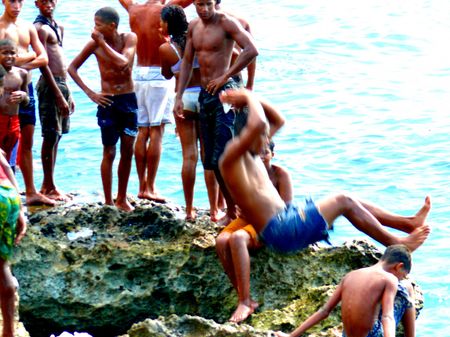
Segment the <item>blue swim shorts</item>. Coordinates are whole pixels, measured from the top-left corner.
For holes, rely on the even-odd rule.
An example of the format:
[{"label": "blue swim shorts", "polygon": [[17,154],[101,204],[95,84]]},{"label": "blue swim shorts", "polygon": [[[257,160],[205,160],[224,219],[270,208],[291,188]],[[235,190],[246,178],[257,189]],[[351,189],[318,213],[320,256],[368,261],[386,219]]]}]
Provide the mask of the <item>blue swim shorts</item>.
[{"label": "blue swim shorts", "polygon": [[19,105],[19,113],[20,127],[22,128],[27,125],[36,125],[35,99],[34,94],[34,90],[31,81],[28,85],[29,104],[25,105]]},{"label": "blue swim shorts", "polygon": [[326,221],[320,213],[315,205],[312,201],[307,199],[306,204],[304,209],[298,209],[294,204],[287,204],[286,207],[272,218],[260,234],[260,238],[266,246],[273,250],[283,253],[293,253],[299,251],[316,242],[324,240],[328,242],[328,230]]},{"label": "blue swim shorts", "polygon": [[137,134],[137,101],[135,93],[127,93],[127,94],[108,96],[113,102],[110,106],[104,107],[98,106],[97,114],[98,124],[101,128],[102,140],[103,145],[106,146],[116,145],[121,135],[124,134],[135,138]]}]

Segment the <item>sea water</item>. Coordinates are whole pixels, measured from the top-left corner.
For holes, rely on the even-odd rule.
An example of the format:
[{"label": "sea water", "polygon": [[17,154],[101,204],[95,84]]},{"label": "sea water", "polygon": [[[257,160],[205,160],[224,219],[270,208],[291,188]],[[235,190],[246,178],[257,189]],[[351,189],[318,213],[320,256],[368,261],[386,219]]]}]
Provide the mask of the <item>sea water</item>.
[{"label": "sea water", "polygon": [[[275,162],[288,168],[293,178],[296,199],[301,202],[304,197],[320,198],[333,193],[345,191],[403,215],[412,215],[420,208],[426,195],[431,195],[433,207],[428,219],[434,230],[425,244],[414,253],[413,277],[422,286],[425,297],[425,307],[417,321],[417,336],[450,336],[448,329],[450,287],[449,260],[450,208],[448,194],[450,190],[450,117],[450,50],[447,43],[450,33],[450,2],[446,0],[422,0],[400,1],[375,0],[357,1],[253,0],[243,1],[225,0],[222,7],[249,20],[259,51],[255,91],[272,101],[285,115],[287,123],[276,137]],[[95,117],[96,107],[74,83],[70,82],[76,103],[76,112],[72,117],[70,133],[61,139],[55,175],[56,182],[62,191],[79,193],[78,200],[101,201],[103,197],[99,169],[102,152],[100,134]],[[121,15],[120,30],[129,31],[127,14],[116,0],[63,0],[58,3],[56,17],[65,28],[64,47],[69,63],[90,38],[95,10],[103,6],[114,6]],[[163,152],[157,178],[157,186],[161,193],[177,204],[184,205],[180,174],[181,166],[181,148],[172,126],[168,126],[164,135]],[[337,221],[331,240],[337,245],[351,238],[367,238],[344,219]],[[100,82],[95,58],[91,57],[80,69],[81,76],[92,89],[99,90]],[[42,168],[39,157],[41,141],[39,126],[37,125],[34,150],[35,183],[39,189],[42,179]],[[199,165],[195,193],[195,206],[204,207],[208,205],[201,165]],[[21,18],[30,21],[38,14],[33,1],[27,0]],[[138,190],[138,178],[133,168],[128,191],[135,196]],[[187,10],[190,18],[195,16],[194,8]],[[34,81],[38,79],[39,71],[34,71]],[[24,186],[19,173],[19,183]]]}]

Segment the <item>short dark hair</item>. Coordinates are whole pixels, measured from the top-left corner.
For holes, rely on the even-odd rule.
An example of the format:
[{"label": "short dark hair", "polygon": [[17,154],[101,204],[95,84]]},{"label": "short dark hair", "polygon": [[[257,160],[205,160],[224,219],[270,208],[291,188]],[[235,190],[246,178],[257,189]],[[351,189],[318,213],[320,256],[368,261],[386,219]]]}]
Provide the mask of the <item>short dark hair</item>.
[{"label": "short dark hair", "polygon": [[387,247],[382,257],[381,256],[381,261],[384,261],[389,264],[403,263],[405,272],[409,273],[411,269],[411,253],[409,249],[405,245],[401,244],[392,245]]},{"label": "short dark hair", "polygon": [[216,0],[216,4],[220,4],[221,2],[221,0]]},{"label": "short dark hair", "polygon": [[17,46],[15,42],[9,39],[0,39],[0,48],[5,46],[9,46],[15,48],[17,48]]},{"label": "short dark hair", "polygon": [[104,7],[100,9],[95,13],[95,16],[100,18],[103,22],[108,23],[115,23],[117,27],[119,24],[120,18],[118,13],[114,8],[110,7]]}]

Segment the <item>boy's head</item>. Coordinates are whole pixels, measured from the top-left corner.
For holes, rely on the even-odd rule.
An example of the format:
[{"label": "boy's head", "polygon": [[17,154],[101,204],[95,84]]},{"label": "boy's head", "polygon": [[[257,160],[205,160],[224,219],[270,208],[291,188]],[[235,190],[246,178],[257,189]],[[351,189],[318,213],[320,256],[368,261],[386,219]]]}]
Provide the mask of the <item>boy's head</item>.
[{"label": "boy's head", "polygon": [[36,0],[35,3],[35,5],[39,10],[42,15],[47,17],[51,17],[56,6],[57,2],[57,0]]},{"label": "boy's head", "polygon": [[16,54],[17,50],[16,45],[12,40],[6,39],[0,39],[0,65],[7,71],[8,71],[14,66],[15,62]]},{"label": "boy's head", "polygon": [[261,156],[261,159],[266,166],[267,168],[270,164],[270,162],[274,155],[274,143],[270,138],[266,144],[263,149],[260,156]]},{"label": "boy's head", "polygon": [[396,276],[400,279],[405,277],[411,270],[411,266],[412,264],[410,251],[405,245],[400,244],[396,245],[392,245],[387,247],[381,259],[385,264],[392,266]]},{"label": "boy's head", "polygon": [[17,18],[19,15],[21,11],[24,1],[25,0],[2,0],[2,2],[5,7],[5,13],[9,16],[15,18]]},{"label": "boy's head", "polygon": [[120,19],[118,12],[113,8],[111,7],[104,7],[100,9],[95,13],[96,28],[97,26],[97,21],[102,21],[100,22],[107,26],[113,24],[114,24],[116,29],[118,27]]}]

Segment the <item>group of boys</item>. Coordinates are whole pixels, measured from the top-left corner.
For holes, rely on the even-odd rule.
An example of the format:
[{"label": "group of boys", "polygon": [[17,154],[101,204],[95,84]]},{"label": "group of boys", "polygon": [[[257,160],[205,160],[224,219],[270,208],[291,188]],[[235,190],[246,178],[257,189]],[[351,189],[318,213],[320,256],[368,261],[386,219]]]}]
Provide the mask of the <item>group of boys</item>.
[{"label": "group of boys", "polygon": [[[23,0],[3,0],[4,11],[0,19],[0,63],[6,71],[4,82],[4,94],[0,101],[0,148],[4,151],[11,166],[15,168],[17,162],[23,175],[27,205],[35,205],[39,204],[54,205],[56,200],[66,200],[67,196],[56,189],[53,176],[57,150],[59,141],[63,134],[68,132],[69,113],[74,110],[66,83],[66,68],[62,51],[62,41],[63,29],[57,25],[53,18],[53,11],[56,1],[41,0],[35,1],[40,13],[33,24],[21,21],[19,17],[23,4]],[[41,120],[43,141],[41,155],[44,177],[39,193],[34,184],[32,150],[34,131],[36,121],[34,92],[31,80],[31,70],[37,68],[41,69],[41,76],[37,84],[37,95],[39,99],[39,115]]]},{"label": "group of boys", "polygon": [[[325,317],[341,299],[345,334],[351,337],[368,335],[382,306],[380,322],[386,335],[392,335],[394,303],[398,280],[404,278],[410,269],[410,253],[423,244],[431,230],[425,221],[431,207],[429,196],[416,216],[409,217],[396,215],[371,204],[343,194],[336,195],[316,203],[310,200],[302,210],[292,203],[292,186],[287,172],[264,164],[269,141],[286,121],[276,108],[247,89],[243,88],[236,76],[253,62],[258,52],[252,37],[236,18],[216,9],[216,0],[194,0],[198,17],[190,22],[173,111],[182,118],[183,112],[182,96],[190,76],[194,55],[198,58],[201,73],[200,114],[204,144],[203,164],[205,169],[214,171],[227,201],[227,226],[217,239],[217,252],[226,273],[238,294],[238,305],[230,320],[234,322],[242,322],[256,310],[258,303],[250,297],[250,263],[249,248],[257,248],[263,245],[282,253],[296,252],[315,242],[328,239],[328,232],[337,216],[343,215],[357,228],[385,246],[391,246],[379,265],[347,275],[325,307],[292,334],[296,336]],[[134,209],[125,197],[131,166],[134,140],[137,135],[136,157],[140,182],[140,198],[160,199],[154,188],[154,178],[160,154],[160,142],[164,129],[164,117],[170,100],[167,85],[157,72],[160,65],[155,49],[148,46],[158,46],[164,39],[155,42],[155,35],[146,34],[159,32],[159,15],[164,5],[163,1],[149,1],[141,6],[130,0],[119,0],[130,14],[131,33],[118,33],[119,15],[112,7],[104,7],[96,12],[94,18],[95,25],[90,40],[69,66],[68,72],[90,99],[98,105],[97,117],[104,146],[101,173],[106,203],[127,211]],[[57,50],[62,37],[62,31],[44,9],[55,4],[56,0],[37,0],[42,4],[41,15],[45,18],[35,23],[45,28],[38,36]],[[93,92],[78,75],[78,70],[91,54],[96,56],[101,76],[101,92]],[[14,107],[10,111],[16,111],[18,104],[28,101],[26,74],[17,69],[15,77],[19,86],[11,92],[8,104]],[[44,63],[40,64],[44,80],[53,93],[57,92],[60,74],[51,66],[50,49],[46,44],[50,62],[48,68]],[[119,139],[121,155],[118,171],[119,179],[118,193],[115,202],[112,196],[112,164],[116,154],[116,145]],[[58,99],[55,104],[61,116],[67,117],[71,104],[69,98],[55,94]],[[17,17],[23,0],[3,0],[6,11]],[[235,114],[243,114],[248,113],[246,124],[238,135],[234,135]],[[348,303],[361,302],[362,295],[370,301],[370,307],[364,315]],[[388,232],[384,227],[391,227],[407,233],[408,237],[399,237]],[[138,70],[133,81],[133,64],[136,51],[138,58]],[[37,59],[39,48],[21,58]],[[186,6],[193,1],[175,0],[171,2]],[[233,51],[238,45],[239,55],[231,62]],[[5,62],[7,73],[10,63],[12,69],[14,61]],[[16,41],[21,56],[20,39]],[[395,250],[395,258],[391,258],[391,250]],[[148,30],[143,29],[144,22],[149,26]],[[57,132],[56,148],[60,136]],[[366,288],[358,289],[362,283]]]}]

